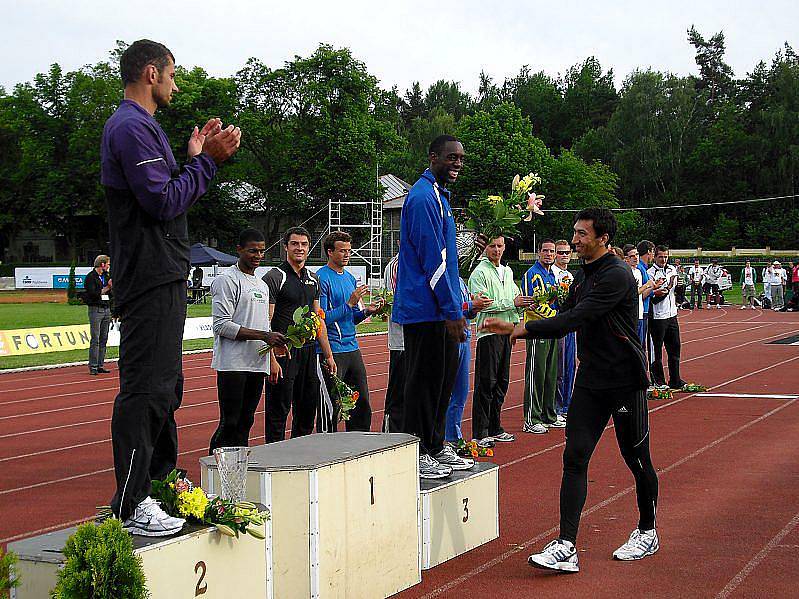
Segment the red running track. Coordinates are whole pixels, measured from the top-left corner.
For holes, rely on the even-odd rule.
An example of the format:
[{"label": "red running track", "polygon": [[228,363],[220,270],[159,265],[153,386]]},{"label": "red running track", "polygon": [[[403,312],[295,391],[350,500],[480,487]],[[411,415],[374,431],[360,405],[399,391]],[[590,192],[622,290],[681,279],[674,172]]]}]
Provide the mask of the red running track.
[{"label": "red running track", "polygon": [[[764,396],[799,394],[799,347],[767,343],[799,332],[797,315],[732,309],[681,314],[684,378],[713,386],[713,394],[753,394],[761,397],[701,397],[694,394],[677,395],[673,401],[650,403],[653,459],[660,475],[659,530],[662,548],[657,555],[637,563],[613,562],[611,552],[624,541],[637,521],[632,479],[620,458],[613,434],[605,434],[591,463],[589,493],[578,541],[582,572],[575,576],[552,575],[527,567],[526,556],[556,534],[563,431],[552,430],[546,435],[521,434],[524,351],[520,347],[513,353],[510,388],[504,407],[503,425],[519,439],[496,449],[495,461],[500,464],[501,538],[424,573],[422,583],[398,597],[452,597],[488,593],[494,597],[524,597],[547,592],[576,596],[701,597],[791,596],[799,580],[794,566],[799,554],[799,406],[794,398],[769,398]],[[0,375],[0,544],[66,526],[92,517],[95,506],[106,503],[113,491],[110,418],[117,386],[115,376],[89,377],[83,366]],[[208,353],[185,355],[186,394],[178,418],[182,464],[198,479],[197,459],[207,453],[207,442],[217,423],[215,380]],[[360,339],[368,371],[373,410],[373,430],[379,429],[389,364],[384,335]],[[262,405],[250,440],[254,445],[263,442]],[[466,407],[464,433],[470,433],[470,406]]]}]

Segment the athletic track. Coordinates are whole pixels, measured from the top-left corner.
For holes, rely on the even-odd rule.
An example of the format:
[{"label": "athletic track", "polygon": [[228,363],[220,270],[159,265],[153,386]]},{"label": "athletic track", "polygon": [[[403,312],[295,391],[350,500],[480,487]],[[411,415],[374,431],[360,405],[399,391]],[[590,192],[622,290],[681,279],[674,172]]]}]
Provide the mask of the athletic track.
[{"label": "athletic track", "polygon": [[[680,394],[670,401],[650,402],[653,460],[660,476],[659,527],[661,552],[641,562],[615,563],[609,556],[637,524],[632,479],[619,456],[612,431],[605,434],[591,463],[589,492],[578,541],[582,572],[576,576],[550,574],[527,567],[526,556],[556,535],[563,431],[552,430],[546,435],[521,434],[524,353],[521,344],[513,353],[510,389],[503,410],[503,426],[517,435],[517,442],[497,447],[494,460],[500,464],[501,538],[424,573],[423,582],[398,597],[529,597],[540,594],[567,597],[799,597],[799,405],[799,346],[767,344],[773,340],[799,334],[797,314],[727,309],[681,314],[684,379],[710,385],[715,397]],[[0,374],[0,544],[78,523],[93,516],[95,506],[107,503],[113,490],[110,420],[117,385],[115,375],[90,377],[85,366]],[[184,356],[185,394],[178,416],[182,464],[199,480],[197,460],[207,452],[207,442],[217,422],[215,375],[209,367],[210,352]],[[375,431],[381,420],[389,362],[384,335],[361,338],[361,348],[368,367]],[[250,444],[263,443],[263,403],[257,416]],[[471,433],[470,408],[467,404],[463,432]]]}]

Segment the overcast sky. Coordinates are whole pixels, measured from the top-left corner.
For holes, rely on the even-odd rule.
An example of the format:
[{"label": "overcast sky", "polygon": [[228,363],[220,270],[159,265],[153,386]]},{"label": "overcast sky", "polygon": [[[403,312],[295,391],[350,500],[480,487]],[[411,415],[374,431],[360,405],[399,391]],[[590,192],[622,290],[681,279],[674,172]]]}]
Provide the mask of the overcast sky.
[{"label": "overcast sky", "polygon": [[769,61],[786,40],[796,49],[799,45],[799,2],[784,0],[755,1],[677,0],[661,3],[621,0],[523,2],[515,0],[436,2],[368,2],[344,0],[228,0],[227,4],[205,0],[158,2],[66,0],[0,0],[5,27],[0,40],[0,83],[8,90],[16,83],[29,80],[54,62],[69,70],[105,59],[118,38],[129,42],[145,37],[166,43],[182,66],[201,66],[214,76],[231,75],[243,66],[247,58],[254,55],[275,68],[296,55],[307,56],[320,42],[349,47],[386,88],[396,84],[402,91],[417,79],[425,86],[441,78],[460,81],[468,91],[476,91],[479,71],[484,70],[497,81],[516,74],[523,64],[556,75],[589,56],[596,55],[605,69],[613,68],[618,85],[634,68],[651,68],[683,74],[696,72],[693,50],[686,41],[686,29],[693,23],[706,38],[723,29],[726,36],[727,60],[738,76],[744,76],[759,60]]}]

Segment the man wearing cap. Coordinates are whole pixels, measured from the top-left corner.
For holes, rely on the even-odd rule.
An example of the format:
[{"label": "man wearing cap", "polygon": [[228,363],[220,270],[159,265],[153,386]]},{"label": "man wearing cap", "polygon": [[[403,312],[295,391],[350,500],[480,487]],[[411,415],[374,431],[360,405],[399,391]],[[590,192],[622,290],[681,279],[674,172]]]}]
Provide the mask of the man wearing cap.
[{"label": "man wearing cap", "polygon": [[767,271],[767,276],[771,291],[772,309],[776,311],[780,309],[784,306],[784,299],[783,286],[787,281],[786,273],[779,261],[775,260]]}]

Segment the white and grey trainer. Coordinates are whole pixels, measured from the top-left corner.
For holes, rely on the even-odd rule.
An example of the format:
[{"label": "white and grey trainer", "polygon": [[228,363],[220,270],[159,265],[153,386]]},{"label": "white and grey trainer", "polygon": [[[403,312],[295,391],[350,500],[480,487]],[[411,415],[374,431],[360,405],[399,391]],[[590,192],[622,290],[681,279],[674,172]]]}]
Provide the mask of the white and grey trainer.
[{"label": "white and grey trainer", "polygon": [[523,426],[522,431],[526,433],[543,434],[548,432],[548,428],[542,423],[538,423],[530,425],[526,423]]},{"label": "white and grey trainer", "polygon": [[185,519],[169,516],[159,505],[155,500],[148,496],[135,509],[133,513],[123,524],[123,528],[132,534],[151,537],[169,536],[180,532],[185,523]]},{"label": "white and grey trainer", "polygon": [[629,561],[642,559],[659,551],[659,540],[655,529],[643,531],[636,528],[631,534],[627,542],[626,542],[613,553],[613,557],[618,560]]},{"label": "white and grey trainer", "polygon": [[419,458],[419,477],[425,479],[440,479],[449,477],[452,473],[453,469],[449,466],[441,464],[434,458],[426,454],[422,454]]},{"label": "white and grey trainer", "polygon": [[433,457],[441,465],[448,466],[454,470],[470,470],[474,465],[474,460],[458,456],[452,447],[446,444],[440,453]]},{"label": "white and grey trainer", "polygon": [[578,558],[575,546],[570,542],[565,540],[555,539],[545,546],[543,550],[539,553],[530,555],[528,558],[529,565],[538,568],[559,571],[567,573],[574,573],[579,572]]},{"label": "white and grey trainer", "polygon": [[507,432],[503,432],[497,435],[491,435],[495,442],[511,442],[515,441],[515,436]]}]

